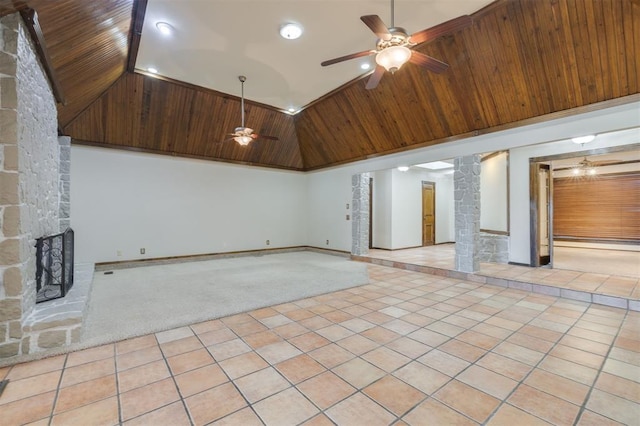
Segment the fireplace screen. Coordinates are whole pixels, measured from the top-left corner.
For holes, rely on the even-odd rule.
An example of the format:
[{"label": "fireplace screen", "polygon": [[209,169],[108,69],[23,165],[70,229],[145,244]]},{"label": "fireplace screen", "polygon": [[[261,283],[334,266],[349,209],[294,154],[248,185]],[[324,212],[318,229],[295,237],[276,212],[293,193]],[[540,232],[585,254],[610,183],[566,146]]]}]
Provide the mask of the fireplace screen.
[{"label": "fireplace screen", "polygon": [[74,252],[74,232],[70,227],[64,233],[37,239],[36,244],[36,286],[37,294],[36,303],[59,298],[64,297],[71,288],[73,284]]}]

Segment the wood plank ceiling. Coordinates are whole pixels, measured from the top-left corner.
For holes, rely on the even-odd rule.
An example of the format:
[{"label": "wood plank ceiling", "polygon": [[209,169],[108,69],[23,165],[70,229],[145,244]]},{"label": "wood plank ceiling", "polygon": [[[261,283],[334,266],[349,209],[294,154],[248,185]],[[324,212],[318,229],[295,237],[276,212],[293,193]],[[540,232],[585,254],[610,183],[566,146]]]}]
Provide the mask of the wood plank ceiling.
[{"label": "wood plank ceiling", "polygon": [[94,1],[72,0],[26,0],[22,1],[10,0],[0,0],[0,16],[4,16],[26,6],[36,10],[45,40],[47,50],[52,61],[55,73],[65,95],[66,105],[58,104],[59,126],[62,129],[90,104],[109,88],[112,83],[124,72],[128,50],[128,44],[133,4],[132,0],[98,0]]},{"label": "wood plank ceiling", "polygon": [[259,132],[277,136],[281,141],[255,142],[245,149],[234,143],[219,144],[240,122],[240,103],[236,97],[174,81],[164,81],[126,70],[133,9],[131,0],[34,0],[30,1],[0,0],[0,16],[12,12],[25,3],[37,10],[49,52],[68,104],[59,106],[60,130],[81,143],[296,170],[312,170],[393,152],[431,145],[550,114],[639,94],[640,76],[640,6],[636,0],[499,0],[474,15],[474,26],[416,48],[449,63],[449,71],[439,76],[409,65],[393,76],[386,74],[376,90],[365,90],[366,80],[356,81],[315,102],[294,116],[257,103],[246,102],[247,121]]}]

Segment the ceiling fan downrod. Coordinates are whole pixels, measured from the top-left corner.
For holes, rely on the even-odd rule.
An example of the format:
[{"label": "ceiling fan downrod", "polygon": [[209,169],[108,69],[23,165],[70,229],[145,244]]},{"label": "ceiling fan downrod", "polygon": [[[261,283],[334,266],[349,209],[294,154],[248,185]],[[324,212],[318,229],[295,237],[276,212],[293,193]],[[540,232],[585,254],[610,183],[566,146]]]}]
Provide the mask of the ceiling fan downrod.
[{"label": "ceiling fan downrod", "polygon": [[241,82],[241,125],[244,129],[245,125],[245,118],[244,97],[244,83],[246,80],[246,76],[240,76],[238,77],[240,82]]},{"label": "ceiling fan downrod", "polygon": [[391,28],[395,28],[394,19],[394,0],[391,0]]}]

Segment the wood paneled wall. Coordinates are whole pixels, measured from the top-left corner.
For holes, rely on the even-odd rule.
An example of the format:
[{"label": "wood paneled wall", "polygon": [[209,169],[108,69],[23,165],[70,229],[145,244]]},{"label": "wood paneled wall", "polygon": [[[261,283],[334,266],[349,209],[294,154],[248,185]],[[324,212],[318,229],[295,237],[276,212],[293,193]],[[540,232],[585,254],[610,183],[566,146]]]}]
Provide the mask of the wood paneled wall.
[{"label": "wood paneled wall", "polygon": [[640,3],[636,0],[499,0],[473,15],[474,26],[417,47],[420,51],[447,62],[451,68],[438,76],[409,63],[394,75],[386,74],[375,90],[365,90],[366,80],[359,80],[310,105],[295,117],[258,105],[249,105],[248,126],[280,138],[280,143],[257,143],[246,149],[230,144],[214,144],[240,123],[237,98],[201,89],[147,79],[126,72],[134,0],[0,0],[0,16],[27,5],[37,11],[53,65],[68,103],[59,106],[60,128],[74,139],[104,146],[125,147],[162,153],[301,170],[317,169],[408,149],[423,147],[502,128],[550,114],[570,114],[572,109],[640,94]]},{"label": "wood paneled wall", "polygon": [[215,159],[232,162],[298,170],[303,168],[292,116],[245,101],[246,124],[258,133],[278,137],[279,141],[257,140],[244,147],[232,141],[224,142],[241,122],[241,101],[236,97],[165,81],[140,74],[126,73],[104,94],[64,129],[65,133],[70,134],[76,140],[104,146],[206,159]]},{"label": "wood paneled wall", "polygon": [[640,244],[640,173],[614,175],[597,175],[592,178],[562,178],[554,179],[553,210],[553,228],[554,238],[567,237],[577,239],[612,240],[636,241]]}]

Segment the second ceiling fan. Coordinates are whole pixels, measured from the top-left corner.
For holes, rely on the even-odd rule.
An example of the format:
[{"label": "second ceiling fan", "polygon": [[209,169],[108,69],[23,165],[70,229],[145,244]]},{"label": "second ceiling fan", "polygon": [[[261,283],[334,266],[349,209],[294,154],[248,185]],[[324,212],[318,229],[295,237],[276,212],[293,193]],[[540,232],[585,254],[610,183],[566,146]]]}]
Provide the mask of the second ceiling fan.
[{"label": "second ceiling fan", "polygon": [[348,60],[375,54],[377,66],[366,85],[366,89],[373,89],[378,85],[385,71],[395,72],[408,61],[436,73],[444,72],[448,68],[447,64],[432,57],[413,50],[416,45],[432,40],[440,36],[466,28],[472,25],[472,18],[467,15],[463,15],[433,27],[408,35],[404,28],[394,26],[394,0],[391,0],[391,26],[387,27],[378,15],[365,15],[360,18],[378,37],[375,49],[355,53],[322,62],[322,67]]},{"label": "second ceiling fan", "polygon": [[231,137],[224,142],[233,140],[242,146],[246,146],[254,140],[258,139],[279,140],[277,137],[260,134],[256,134],[253,129],[245,126],[245,118],[244,95],[244,84],[246,80],[246,76],[239,76],[238,78],[241,83],[241,126],[234,129],[234,133],[230,134]]}]

